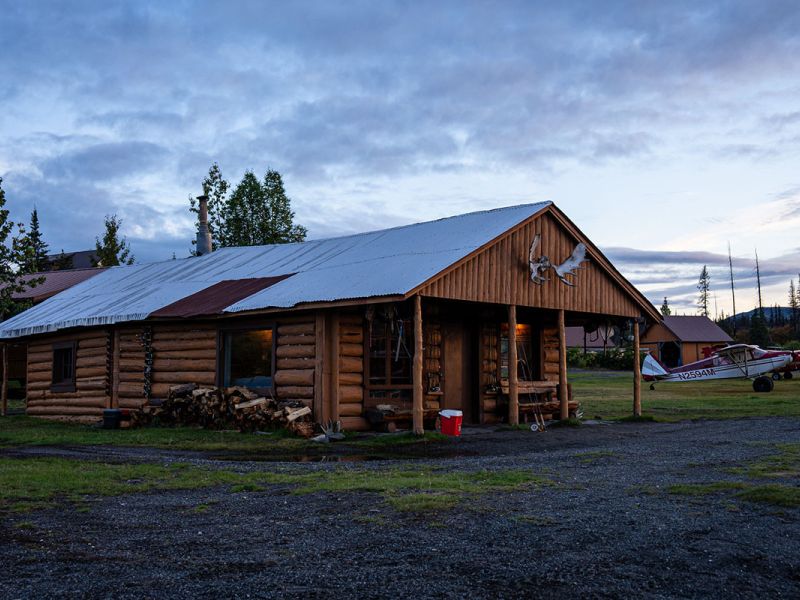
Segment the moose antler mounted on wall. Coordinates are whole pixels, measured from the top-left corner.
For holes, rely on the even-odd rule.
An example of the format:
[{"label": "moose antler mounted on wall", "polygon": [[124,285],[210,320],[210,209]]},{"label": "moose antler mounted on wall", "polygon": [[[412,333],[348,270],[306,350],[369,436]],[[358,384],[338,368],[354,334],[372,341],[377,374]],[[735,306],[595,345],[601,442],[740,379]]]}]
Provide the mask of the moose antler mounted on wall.
[{"label": "moose antler mounted on wall", "polygon": [[578,243],[575,247],[571,255],[558,265],[554,265],[546,255],[542,255],[536,258],[536,252],[541,240],[541,234],[536,234],[529,248],[529,265],[531,281],[539,285],[541,285],[550,279],[544,276],[548,269],[552,269],[560,280],[565,284],[571,287],[575,285],[566,278],[568,276],[575,276],[578,269],[583,268],[581,264],[588,261],[586,245],[582,243]]}]

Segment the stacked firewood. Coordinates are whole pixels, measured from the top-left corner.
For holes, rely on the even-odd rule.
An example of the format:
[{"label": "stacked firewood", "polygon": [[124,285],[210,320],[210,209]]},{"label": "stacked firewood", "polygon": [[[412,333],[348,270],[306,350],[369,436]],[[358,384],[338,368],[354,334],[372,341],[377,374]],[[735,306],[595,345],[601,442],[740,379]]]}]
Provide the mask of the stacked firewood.
[{"label": "stacked firewood", "polygon": [[236,429],[246,432],[284,428],[304,437],[311,437],[314,432],[314,424],[311,419],[311,409],[299,400],[277,401],[272,398],[261,396],[246,388],[234,387],[221,389],[214,387],[200,387],[194,384],[171,386],[166,399],[161,402],[151,401],[146,410],[150,420],[163,424],[197,425],[212,429]]}]

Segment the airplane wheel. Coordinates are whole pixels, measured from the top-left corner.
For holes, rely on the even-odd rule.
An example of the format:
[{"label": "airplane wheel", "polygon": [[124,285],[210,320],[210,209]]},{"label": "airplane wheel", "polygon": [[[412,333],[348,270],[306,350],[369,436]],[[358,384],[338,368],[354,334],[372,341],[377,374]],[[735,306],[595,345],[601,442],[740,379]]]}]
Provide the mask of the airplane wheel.
[{"label": "airplane wheel", "polygon": [[776,372],[772,374],[772,379],[775,381],[779,381],[781,378],[781,374],[778,372]]},{"label": "airplane wheel", "polygon": [[793,375],[791,371],[786,371],[788,372],[784,373],[784,378],[785,380],[789,380],[793,378]]},{"label": "airplane wheel", "polygon": [[765,376],[761,376],[756,378],[753,382],[753,388],[755,392],[764,393],[773,391],[774,385],[773,381],[769,378]]}]

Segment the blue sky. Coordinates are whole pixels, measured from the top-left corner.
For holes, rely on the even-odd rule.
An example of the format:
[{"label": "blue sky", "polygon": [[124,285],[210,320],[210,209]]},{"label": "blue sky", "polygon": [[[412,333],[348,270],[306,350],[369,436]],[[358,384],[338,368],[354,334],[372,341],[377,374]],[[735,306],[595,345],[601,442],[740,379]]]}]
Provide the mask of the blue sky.
[{"label": "blue sky", "polygon": [[730,312],[726,251],[731,242],[739,286],[736,307],[747,310],[754,302],[753,255],[758,247],[768,303],[785,302],[789,280],[800,272],[800,10],[796,2],[261,2],[0,2],[0,174],[13,216],[26,219],[36,202],[47,240],[54,250],[91,248],[106,213],[117,213],[138,260],[151,261],[187,254],[193,229],[187,198],[198,193],[205,171],[216,160],[228,180],[236,183],[245,169],[281,171],[298,218],[316,238],[518,203],[553,199],[656,304],[665,294],[684,314],[694,313],[695,282],[703,263],[710,267],[718,309]]}]

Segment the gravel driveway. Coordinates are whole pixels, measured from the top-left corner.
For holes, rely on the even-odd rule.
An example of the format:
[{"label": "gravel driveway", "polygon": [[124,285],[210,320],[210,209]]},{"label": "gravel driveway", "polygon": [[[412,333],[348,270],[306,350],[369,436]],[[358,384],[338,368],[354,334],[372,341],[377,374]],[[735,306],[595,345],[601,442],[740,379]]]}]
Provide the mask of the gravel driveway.
[{"label": "gravel driveway", "polygon": [[[273,486],[266,491],[233,493],[226,488],[163,492],[92,499],[88,513],[69,507],[0,517],[1,596],[5,598],[42,597],[352,597],[367,598],[393,596],[436,597],[593,596],[602,597],[800,597],[800,510],[744,502],[724,493],[695,497],[671,495],[664,488],[672,484],[714,482],[733,478],[726,470],[775,451],[771,444],[800,441],[800,420],[778,418],[662,424],[613,424],[554,430],[545,433],[480,431],[438,448],[410,448],[396,461],[285,463],[225,460],[197,453],[118,448],[34,449],[2,452],[7,455],[55,454],[96,460],[182,462],[240,471],[360,469],[383,470],[410,463],[449,470],[526,469],[549,476],[557,485],[480,496],[454,510],[422,515],[396,512],[377,494],[348,492],[292,495],[289,487]],[[32,524],[27,530],[14,525],[22,518]],[[205,513],[194,509],[208,503]]]}]

